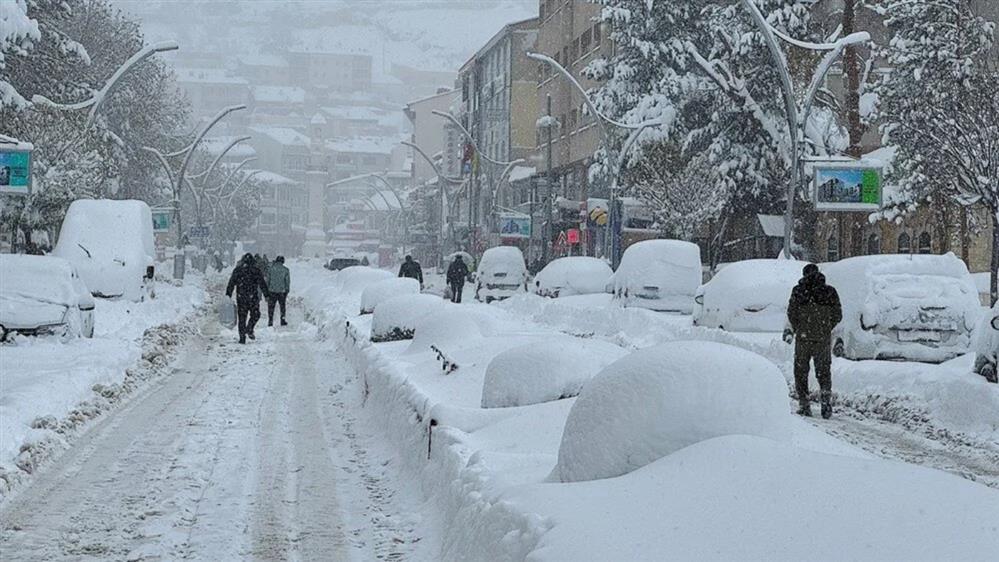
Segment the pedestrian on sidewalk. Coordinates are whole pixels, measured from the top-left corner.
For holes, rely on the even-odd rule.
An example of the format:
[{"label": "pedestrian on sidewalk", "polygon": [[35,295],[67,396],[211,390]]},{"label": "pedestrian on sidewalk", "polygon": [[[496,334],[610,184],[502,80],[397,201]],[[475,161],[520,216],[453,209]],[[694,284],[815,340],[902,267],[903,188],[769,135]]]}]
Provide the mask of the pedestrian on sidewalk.
[{"label": "pedestrian on sidewalk", "polygon": [[462,300],[462,293],[465,282],[469,272],[467,265],[465,264],[461,255],[456,255],[449,267],[446,275],[448,284],[451,290],[451,302],[459,304]]},{"label": "pedestrian on sidewalk", "polygon": [[831,342],[833,329],[842,319],[842,309],[837,290],[826,284],[826,280],[815,264],[807,264],[803,270],[803,277],[792,291],[787,312],[789,327],[784,332],[784,340],[788,343],[795,342],[794,367],[795,387],[799,403],[798,415],[812,416],[809,398],[808,376],[813,362],[820,389],[821,415],[825,420],[832,416]]},{"label": "pedestrian on sidewalk", "polygon": [[284,256],[277,256],[269,268],[266,277],[269,291],[267,304],[268,314],[268,326],[273,326],[273,319],[276,304],[280,305],[280,326],[286,326],[286,299],[290,289],[290,273],[288,269],[284,264],[285,260]]},{"label": "pedestrian on sidewalk", "polygon": [[267,294],[268,290],[266,280],[257,266],[252,254],[247,253],[233,271],[227,286],[226,295],[231,297],[235,289],[237,306],[237,323],[239,334],[239,344],[246,344],[246,338],[255,339],[254,328],[260,317],[260,293]]},{"label": "pedestrian on sidewalk", "polygon": [[403,263],[400,268],[398,277],[406,277],[418,280],[422,290],[423,284],[423,274],[421,265],[413,259],[411,255],[406,255]]}]

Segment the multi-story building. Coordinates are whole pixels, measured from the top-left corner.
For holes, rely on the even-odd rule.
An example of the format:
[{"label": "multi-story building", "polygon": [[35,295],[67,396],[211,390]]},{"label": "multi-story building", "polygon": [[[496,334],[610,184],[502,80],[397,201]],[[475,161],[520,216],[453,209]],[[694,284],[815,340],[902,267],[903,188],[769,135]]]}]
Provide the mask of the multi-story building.
[{"label": "multi-story building", "polygon": [[304,182],[311,149],[311,142],[308,137],[294,129],[283,127],[270,127],[254,126],[249,128],[249,134],[253,136],[249,142],[254,149],[259,160],[256,164],[259,168],[273,172],[299,182]]},{"label": "multi-story building", "polygon": [[278,55],[270,55],[261,54],[257,55],[247,55],[239,57],[237,61],[238,74],[254,84],[278,86],[290,84],[290,68],[286,59]]},{"label": "multi-story building", "polygon": [[400,144],[401,137],[353,137],[351,138],[338,138],[327,140],[322,145],[328,160],[328,168],[331,181],[368,173],[396,172],[402,170],[406,152]]},{"label": "multi-story building", "polygon": [[[243,78],[227,75],[225,71],[217,68],[175,68],[178,86],[187,94],[191,104],[192,117],[197,120],[209,119],[225,107],[241,104],[248,104],[250,100],[250,89],[248,81]],[[228,122],[233,123],[242,118],[240,114],[236,112]]]},{"label": "multi-story building", "polygon": [[308,218],[309,198],[305,183],[270,171],[261,170],[254,172],[254,179],[262,184],[260,204],[260,213],[254,226],[247,235],[253,242],[248,250],[268,255],[271,259],[277,255],[298,256],[304,240]]},{"label": "multi-story building", "polygon": [[[412,130],[410,141],[419,147],[431,158],[436,158],[438,154],[448,153],[452,161],[453,175],[457,176],[459,172],[457,165],[459,145],[455,144],[454,134],[449,139],[445,134],[445,126],[448,122],[431,112],[436,111],[451,111],[459,97],[459,91],[451,89],[441,89],[436,94],[408,102],[403,110],[411,125]],[[432,167],[424,158],[412,154],[412,185],[417,185],[437,177]]]},{"label": "multi-story building", "polygon": [[289,78],[292,83],[334,91],[348,92],[363,91],[370,91],[372,86],[372,56],[365,55],[303,50],[290,50],[283,55],[289,65]]}]

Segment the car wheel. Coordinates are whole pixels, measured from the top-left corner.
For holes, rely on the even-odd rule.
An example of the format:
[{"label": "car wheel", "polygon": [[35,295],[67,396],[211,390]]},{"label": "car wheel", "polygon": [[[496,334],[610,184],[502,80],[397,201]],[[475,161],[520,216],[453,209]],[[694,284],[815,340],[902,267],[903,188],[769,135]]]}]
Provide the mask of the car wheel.
[{"label": "car wheel", "polygon": [[844,343],[842,339],[837,339],[833,347],[832,352],[835,357],[839,357],[841,358],[845,356],[845,347]]},{"label": "car wheel", "polygon": [[980,374],[990,383],[999,383],[999,375],[997,372],[996,365],[992,364],[987,364],[982,367]]},{"label": "car wheel", "polygon": [[7,337],[9,333],[7,329],[4,326],[0,325],[0,342],[5,342],[7,341]]}]

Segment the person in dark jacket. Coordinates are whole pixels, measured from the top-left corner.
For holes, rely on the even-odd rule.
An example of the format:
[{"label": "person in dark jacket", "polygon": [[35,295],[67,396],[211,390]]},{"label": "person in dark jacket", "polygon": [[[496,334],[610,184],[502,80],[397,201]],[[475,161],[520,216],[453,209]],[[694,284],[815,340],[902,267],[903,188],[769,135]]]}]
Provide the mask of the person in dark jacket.
[{"label": "person in dark jacket", "polygon": [[787,314],[790,327],[784,331],[784,338],[788,343],[795,342],[794,374],[800,415],[811,416],[811,406],[809,400],[808,377],[811,363],[813,362],[820,388],[821,415],[826,420],[832,415],[831,396],[831,345],[832,331],[842,319],[842,309],[838,293],[834,288],[826,284],[826,280],[815,264],[807,264],[803,270],[803,276],[791,294]]},{"label": "person in dark jacket", "polygon": [[265,279],[251,254],[247,253],[233,271],[226,289],[226,295],[231,297],[235,289],[237,305],[237,322],[239,333],[239,344],[246,344],[246,338],[255,339],[254,328],[260,317],[260,293],[268,294],[268,288]]},{"label": "person in dark jacket", "polygon": [[451,301],[455,303],[460,303],[462,299],[462,293],[465,281],[469,273],[467,265],[465,264],[461,255],[456,255],[449,267],[446,275],[448,284],[451,290]]},{"label": "person in dark jacket", "polygon": [[406,277],[415,279],[419,281],[422,289],[423,283],[423,275],[421,265],[413,259],[411,255],[407,255],[399,271],[399,277]]},{"label": "person in dark jacket", "polygon": [[273,326],[273,319],[276,304],[280,306],[280,326],[286,326],[286,299],[290,289],[290,273],[288,269],[284,264],[285,260],[284,256],[277,256],[269,268],[266,276],[268,289],[269,290],[267,302],[268,318],[268,326]]}]

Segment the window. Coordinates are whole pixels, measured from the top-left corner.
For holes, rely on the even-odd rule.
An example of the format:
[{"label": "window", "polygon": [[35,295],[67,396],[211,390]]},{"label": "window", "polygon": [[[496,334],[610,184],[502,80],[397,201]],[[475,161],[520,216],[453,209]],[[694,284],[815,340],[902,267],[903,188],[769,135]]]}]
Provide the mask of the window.
[{"label": "window", "polygon": [[897,246],[898,244],[897,253],[902,254],[911,254],[911,240],[909,234],[902,232],[898,237]]},{"label": "window", "polygon": [[839,242],[838,238],[835,234],[831,234],[827,240],[827,261],[831,262],[838,261],[840,258]]},{"label": "window", "polygon": [[932,254],[932,236],[928,232],[924,232],[919,235],[918,241],[918,254]]},{"label": "window", "polygon": [[600,23],[596,23],[593,27],[593,31],[592,33],[593,37],[593,41],[598,47],[602,40],[602,32]]},{"label": "window", "polygon": [[264,225],[274,225],[275,217],[274,213],[262,213],[260,216],[260,223]]},{"label": "window", "polygon": [[881,247],[880,238],[875,234],[870,234],[867,240],[867,255],[876,255],[881,253]]},{"label": "window", "polygon": [[274,199],[275,190],[272,186],[266,186],[261,189],[262,198],[267,199]]},{"label": "window", "polygon": [[592,29],[588,29],[584,31],[580,38],[580,47],[582,52],[585,53],[589,51],[592,40]]},{"label": "window", "polygon": [[567,45],[563,47],[562,54],[563,67],[568,67],[571,65],[572,59],[570,52],[570,47]]},{"label": "window", "polygon": [[546,16],[546,4],[545,0],[539,0],[539,18],[540,20],[544,20]]}]

